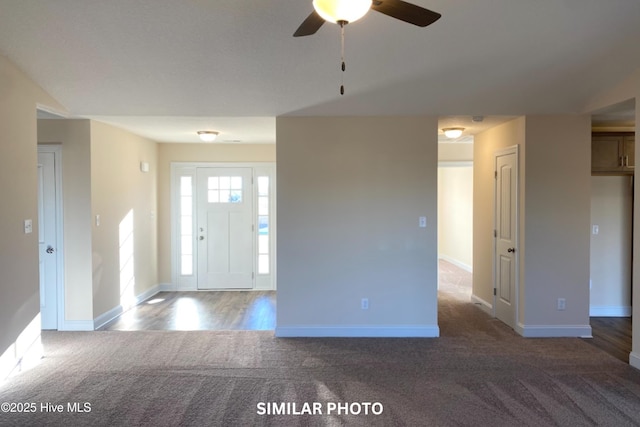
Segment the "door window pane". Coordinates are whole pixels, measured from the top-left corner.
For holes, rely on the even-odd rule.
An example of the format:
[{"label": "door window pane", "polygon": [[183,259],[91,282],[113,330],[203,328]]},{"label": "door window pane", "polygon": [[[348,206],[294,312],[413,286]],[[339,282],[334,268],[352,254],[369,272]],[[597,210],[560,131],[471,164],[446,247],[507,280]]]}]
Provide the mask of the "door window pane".
[{"label": "door window pane", "polygon": [[208,184],[208,203],[242,203],[243,187],[242,177],[238,176],[221,176],[219,177],[209,177]]},{"label": "door window pane", "polygon": [[270,213],[269,209],[270,205],[269,192],[269,176],[257,176],[258,190],[258,274],[269,274],[270,270],[270,252],[269,229],[269,217]]}]

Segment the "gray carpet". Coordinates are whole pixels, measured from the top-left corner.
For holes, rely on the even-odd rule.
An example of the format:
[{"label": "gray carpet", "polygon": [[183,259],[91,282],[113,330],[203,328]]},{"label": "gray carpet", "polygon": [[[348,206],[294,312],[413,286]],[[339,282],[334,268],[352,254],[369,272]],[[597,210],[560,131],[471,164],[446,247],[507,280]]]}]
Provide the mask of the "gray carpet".
[{"label": "gray carpet", "polygon": [[[275,339],[271,331],[236,331],[52,332],[42,334],[47,356],[39,366],[0,385],[0,402],[49,402],[66,405],[70,402],[89,402],[91,412],[14,414],[0,413],[0,425],[31,426],[335,426],[640,426],[640,372],[579,339],[524,339],[471,304],[465,304],[445,295],[440,298],[441,339]],[[258,415],[258,402],[292,402],[300,412],[305,402],[319,402],[324,415]],[[378,402],[384,406],[381,415],[327,413],[329,403]]]}]

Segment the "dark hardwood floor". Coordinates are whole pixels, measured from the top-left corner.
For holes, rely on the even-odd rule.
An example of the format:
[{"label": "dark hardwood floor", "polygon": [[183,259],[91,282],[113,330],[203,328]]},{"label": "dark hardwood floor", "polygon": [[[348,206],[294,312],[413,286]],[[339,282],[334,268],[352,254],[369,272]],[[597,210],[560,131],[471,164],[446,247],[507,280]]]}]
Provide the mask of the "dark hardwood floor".
[{"label": "dark hardwood floor", "polygon": [[629,364],[629,355],[631,351],[632,337],[632,326],[630,317],[623,318],[603,317],[592,317],[590,320],[593,338],[584,340],[592,345]]},{"label": "dark hardwood floor", "polygon": [[159,293],[135,307],[103,326],[98,330],[120,330],[125,331],[144,330],[275,330],[276,308],[276,291],[213,291],[211,292],[163,292]]}]

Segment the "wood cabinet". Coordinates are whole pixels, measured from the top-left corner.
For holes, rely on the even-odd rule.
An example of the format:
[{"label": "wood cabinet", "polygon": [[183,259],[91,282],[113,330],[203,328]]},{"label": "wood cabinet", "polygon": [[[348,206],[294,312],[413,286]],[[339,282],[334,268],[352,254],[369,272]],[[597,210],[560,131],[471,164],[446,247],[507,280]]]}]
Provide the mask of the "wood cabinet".
[{"label": "wood cabinet", "polygon": [[597,174],[633,174],[635,167],[635,134],[628,132],[618,132],[616,133],[594,133],[592,136],[592,173]]}]

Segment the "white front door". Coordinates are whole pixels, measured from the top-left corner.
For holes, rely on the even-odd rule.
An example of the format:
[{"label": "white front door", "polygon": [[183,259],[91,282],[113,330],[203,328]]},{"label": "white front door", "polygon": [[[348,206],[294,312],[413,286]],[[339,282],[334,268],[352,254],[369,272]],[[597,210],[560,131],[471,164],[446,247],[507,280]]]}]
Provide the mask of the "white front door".
[{"label": "white front door", "polygon": [[495,233],[495,295],[496,317],[514,329],[516,324],[517,300],[516,286],[517,280],[517,231],[518,227],[517,214],[518,157],[517,148],[515,147],[495,153],[496,178],[495,197],[496,202],[495,211],[496,224]]},{"label": "white front door", "polygon": [[198,270],[197,289],[253,289],[253,270],[254,260],[253,237],[253,189],[251,168],[197,168],[196,176],[197,186],[197,234]]},{"label": "white front door", "polygon": [[55,152],[38,152],[38,224],[40,284],[40,308],[42,329],[58,329],[57,316],[57,260],[56,221],[56,187],[55,164]]}]

